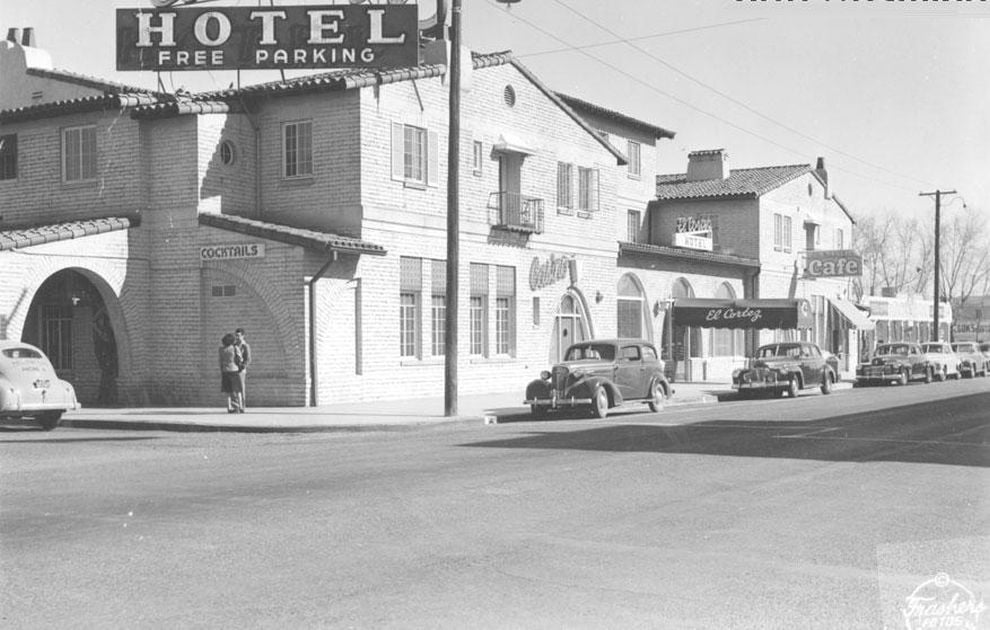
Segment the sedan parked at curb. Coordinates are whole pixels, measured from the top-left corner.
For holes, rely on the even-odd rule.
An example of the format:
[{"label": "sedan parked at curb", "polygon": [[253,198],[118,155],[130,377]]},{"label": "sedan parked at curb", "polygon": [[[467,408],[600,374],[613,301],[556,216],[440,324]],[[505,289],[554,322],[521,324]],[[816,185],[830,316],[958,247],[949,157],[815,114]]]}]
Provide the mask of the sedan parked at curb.
[{"label": "sedan parked at curb", "polygon": [[9,341],[0,341],[0,420],[15,420],[30,419],[39,423],[44,430],[52,430],[57,426],[65,410],[80,409],[72,384],[58,378],[51,363],[41,350],[28,344]]},{"label": "sedan parked at curb", "polygon": [[935,375],[938,380],[944,380],[947,378],[957,379],[961,377],[959,370],[959,358],[949,343],[943,342],[930,342],[921,344],[922,350],[933,365],[935,371]]},{"label": "sedan parked at curb", "polygon": [[937,374],[941,374],[941,369],[932,362],[918,343],[899,342],[879,345],[870,361],[857,366],[855,388],[869,385],[896,384],[905,385],[914,380],[919,380],[930,384]]},{"label": "sedan parked at curb", "polygon": [[759,348],[755,357],[749,361],[748,367],[735,370],[732,376],[732,386],[742,397],[763,391],[779,397],[786,393],[792,398],[797,396],[800,390],[818,387],[823,394],[829,394],[838,378],[838,361],[834,355],[825,356],[815,343],[799,342],[782,342],[764,345]]},{"label": "sedan parked at curb", "polygon": [[988,362],[980,350],[978,344],[971,342],[958,342],[952,344],[952,348],[959,357],[959,369],[963,376],[967,378],[972,378],[975,376],[987,377],[988,373]]},{"label": "sedan parked at curb", "polygon": [[533,381],[527,386],[524,404],[529,405],[533,416],[539,418],[554,410],[580,408],[587,408],[594,417],[605,418],[610,409],[629,402],[646,403],[653,412],[660,410],[673,391],[664,374],[664,364],[651,342],[635,339],[588,340],[574,344],[566,350],[564,361],[541,373],[540,378]]}]

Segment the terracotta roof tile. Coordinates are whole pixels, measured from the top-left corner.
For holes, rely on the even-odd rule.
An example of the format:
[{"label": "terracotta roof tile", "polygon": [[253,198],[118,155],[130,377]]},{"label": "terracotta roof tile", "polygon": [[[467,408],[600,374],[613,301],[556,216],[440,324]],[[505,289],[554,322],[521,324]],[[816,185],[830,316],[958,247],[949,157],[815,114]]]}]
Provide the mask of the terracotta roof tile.
[{"label": "terracotta roof tile", "polygon": [[126,229],[138,224],[138,219],[126,217],[105,217],[71,222],[55,223],[28,227],[0,229],[0,251],[17,249],[42,244],[77,238],[114,231]]},{"label": "terracotta roof tile", "polygon": [[386,250],[381,246],[361,239],[320,231],[294,227],[232,215],[199,214],[199,224],[218,228],[316,250],[375,255],[386,255]]},{"label": "terracotta roof tile", "polygon": [[658,175],[656,179],[656,194],[658,200],[687,199],[700,199],[718,197],[757,197],[778,187],[799,176],[814,171],[810,165],[788,165],[731,170],[728,178],[688,182],[685,174],[672,174]]}]

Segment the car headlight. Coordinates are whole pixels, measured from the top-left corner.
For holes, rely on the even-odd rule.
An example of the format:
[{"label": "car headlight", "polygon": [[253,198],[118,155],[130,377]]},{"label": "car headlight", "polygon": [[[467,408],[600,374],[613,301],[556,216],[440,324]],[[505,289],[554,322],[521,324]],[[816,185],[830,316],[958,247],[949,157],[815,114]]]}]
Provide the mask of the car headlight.
[{"label": "car headlight", "polygon": [[550,380],[551,376],[551,372],[546,370],[542,371],[541,370],[540,377],[541,379],[546,381]]},{"label": "car headlight", "polygon": [[737,368],[733,370],[732,375],[732,379],[734,380],[738,378],[744,371],[744,370],[740,368]]}]

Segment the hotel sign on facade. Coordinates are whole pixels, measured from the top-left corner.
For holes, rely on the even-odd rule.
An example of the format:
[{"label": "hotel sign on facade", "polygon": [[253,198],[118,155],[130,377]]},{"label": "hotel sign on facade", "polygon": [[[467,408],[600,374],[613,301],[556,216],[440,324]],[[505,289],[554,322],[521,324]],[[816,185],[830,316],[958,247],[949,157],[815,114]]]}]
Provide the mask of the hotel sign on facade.
[{"label": "hotel sign on facade", "polygon": [[251,69],[295,69],[372,67],[376,68],[414,66],[418,63],[419,20],[416,4],[308,5],[261,7],[219,6],[160,9],[140,8],[118,9],[116,13],[117,70],[149,70],[153,71]]},{"label": "hotel sign on facade", "polygon": [[706,251],[713,251],[712,224],[711,219],[707,218],[677,217],[675,232],[673,236],[673,246]]}]

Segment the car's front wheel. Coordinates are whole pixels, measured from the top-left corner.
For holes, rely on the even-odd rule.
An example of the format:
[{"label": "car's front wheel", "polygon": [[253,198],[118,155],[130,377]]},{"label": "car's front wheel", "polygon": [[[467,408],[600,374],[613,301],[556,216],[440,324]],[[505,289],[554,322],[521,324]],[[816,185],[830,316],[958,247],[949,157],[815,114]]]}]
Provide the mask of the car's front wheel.
[{"label": "car's front wheel", "polygon": [[792,378],[788,382],[786,391],[787,395],[791,398],[795,398],[798,396],[799,388],[799,384],[797,378]]},{"label": "car's front wheel", "polygon": [[933,380],[933,373],[932,368],[926,367],[925,371],[924,382],[926,384],[930,384]]},{"label": "car's front wheel", "polygon": [[823,380],[821,386],[821,390],[822,394],[829,395],[832,391],[832,386],[834,377],[831,372],[826,372],[823,377]]},{"label": "car's front wheel", "polygon": [[899,378],[897,384],[902,386],[907,385],[909,381],[909,374],[906,369],[902,369],[899,374]]},{"label": "car's front wheel", "polygon": [[658,412],[663,408],[665,399],[666,398],[665,391],[662,385],[659,381],[653,381],[650,388],[650,398],[648,403],[649,407],[652,412]]},{"label": "car's front wheel", "polygon": [[607,415],[609,406],[608,395],[606,391],[603,387],[599,386],[593,391],[591,409],[593,416],[600,419],[604,419]]},{"label": "car's front wheel", "polygon": [[50,411],[39,415],[37,419],[42,429],[46,431],[50,431],[56,428],[59,423],[63,413],[62,411]]}]

